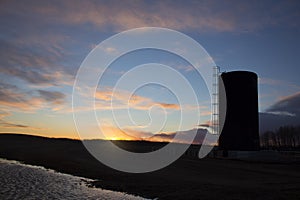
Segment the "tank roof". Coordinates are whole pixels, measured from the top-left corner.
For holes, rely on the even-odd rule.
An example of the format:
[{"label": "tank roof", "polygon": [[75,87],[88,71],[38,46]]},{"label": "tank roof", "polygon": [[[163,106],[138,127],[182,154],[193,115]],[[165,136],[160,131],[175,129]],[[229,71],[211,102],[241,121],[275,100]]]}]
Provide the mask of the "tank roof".
[{"label": "tank roof", "polygon": [[224,75],[237,76],[253,76],[257,77],[257,74],[255,72],[247,71],[232,71],[228,72],[224,72],[220,75]]}]

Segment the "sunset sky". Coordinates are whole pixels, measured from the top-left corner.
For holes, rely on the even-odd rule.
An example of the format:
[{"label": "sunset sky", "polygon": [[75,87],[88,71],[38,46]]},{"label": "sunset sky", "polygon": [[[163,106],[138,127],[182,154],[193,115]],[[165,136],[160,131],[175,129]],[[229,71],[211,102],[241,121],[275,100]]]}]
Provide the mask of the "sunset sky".
[{"label": "sunset sky", "polygon": [[[115,34],[129,29],[143,27],[163,27],[182,32],[200,43],[206,50],[222,71],[245,70],[257,72],[259,79],[259,98],[261,130],[273,129],[285,124],[300,125],[300,8],[300,2],[296,0],[270,1],[103,1],[20,1],[8,0],[0,2],[0,79],[0,133],[25,133],[50,137],[61,137],[78,138],[72,115],[72,92],[76,73],[84,59],[92,49],[102,41]],[[96,93],[99,115],[104,116],[103,128],[109,139],[132,139],[122,132],[127,131],[132,133],[134,137],[150,137],[156,133],[172,133],[177,131],[180,107],[174,95],[166,88],[155,85],[149,85],[137,90],[131,103],[132,117],[135,122],[135,127],[124,119],[121,125],[122,131],[113,124],[108,108],[112,87],[120,77],[134,66],[155,62],[170,66],[181,73],[188,79],[195,90],[200,103],[200,125],[210,121],[209,98],[201,78],[187,62],[170,53],[148,49],[130,53],[114,62],[106,72],[100,89]],[[122,118],[127,110],[122,108],[127,91],[120,91],[116,97],[119,103],[118,117]],[[188,131],[198,128],[199,124],[185,123],[180,131]],[[97,138],[96,128],[92,125],[86,129],[90,134],[88,138]],[[158,124],[167,116],[166,125],[160,130]],[[148,111],[151,107],[152,126],[147,126],[150,122]],[[186,109],[192,112],[195,107],[191,104]],[[75,112],[86,112],[87,107]],[[115,49],[108,49],[112,54]]]}]

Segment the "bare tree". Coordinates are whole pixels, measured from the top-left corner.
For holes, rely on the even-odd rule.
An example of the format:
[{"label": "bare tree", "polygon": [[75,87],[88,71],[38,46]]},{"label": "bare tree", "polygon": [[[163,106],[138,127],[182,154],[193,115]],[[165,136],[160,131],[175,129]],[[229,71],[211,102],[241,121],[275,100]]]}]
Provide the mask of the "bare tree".
[{"label": "bare tree", "polygon": [[272,131],[267,131],[262,134],[261,137],[261,147],[264,148],[270,149],[271,148],[299,148],[300,146],[300,126],[296,127],[292,126],[283,126],[274,132]]}]

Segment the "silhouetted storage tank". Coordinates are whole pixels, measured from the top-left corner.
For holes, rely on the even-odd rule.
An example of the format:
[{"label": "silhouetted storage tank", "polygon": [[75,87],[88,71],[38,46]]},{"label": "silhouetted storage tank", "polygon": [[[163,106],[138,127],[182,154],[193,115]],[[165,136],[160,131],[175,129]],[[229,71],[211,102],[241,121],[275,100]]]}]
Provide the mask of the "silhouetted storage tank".
[{"label": "silhouetted storage tank", "polygon": [[[257,80],[258,78],[256,73],[245,71],[234,71],[232,72],[228,72],[222,73],[220,78],[223,80],[226,96],[226,104],[225,101],[225,94],[224,96],[220,90],[219,101],[221,107],[222,103],[227,106],[226,109],[225,120],[223,128],[219,140],[219,147],[224,150],[247,150],[245,151],[258,150],[259,148],[259,141],[258,98]],[[220,112],[222,112],[222,108],[220,108]]]}]

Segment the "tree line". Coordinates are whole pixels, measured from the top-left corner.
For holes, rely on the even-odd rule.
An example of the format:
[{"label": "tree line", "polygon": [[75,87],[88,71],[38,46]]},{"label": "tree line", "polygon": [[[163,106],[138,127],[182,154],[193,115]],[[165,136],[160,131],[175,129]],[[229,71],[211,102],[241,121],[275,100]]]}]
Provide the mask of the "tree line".
[{"label": "tree line", "polygon": [[293,149],[300,148],[300,126],[295,127],[293,126],[283,126],[281,127],[275,131],[267,131],[263,133],[260,137],[260,143],[262,148],[269,149]]}]

